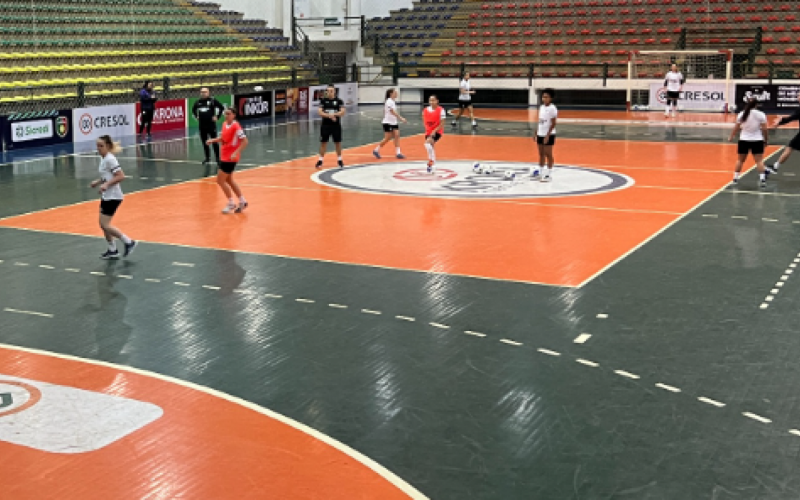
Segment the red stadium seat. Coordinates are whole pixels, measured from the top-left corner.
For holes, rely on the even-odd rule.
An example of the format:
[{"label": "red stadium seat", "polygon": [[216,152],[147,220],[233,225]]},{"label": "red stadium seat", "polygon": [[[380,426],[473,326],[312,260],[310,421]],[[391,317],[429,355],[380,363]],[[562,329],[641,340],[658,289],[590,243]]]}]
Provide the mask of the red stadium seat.
[{"label": "red stadium seat", "polygon": [[546,56],[550,55],[550,51],[548,50],[542,50],[540,53],[541,56]]},{"label": "red stadium seat", "polygon": [[596,51],[594,50],[586,50],[583,55],[592,56],[596,54]]},{"label": "red stadium seat", "polygon": [[670,38],[662,38],[660,41],[661,44],[668,44],[672,43],[672,39]]},{"label": "red stadium seat", "polygon": [[458,51],[454,54],[459,57],[463,57],[466,56],[466,52],[464,51]]},{"label": "red stadium seat", "polygon": [[558,56],[562,56],[565,55],[565,50],[556,50],[554,53],[554,55]]},{"label": "red stadium seat", "polygon": [[564,41],[560,39],[553,41],[553,45],[555,45],[559,46],[564,44]]},{"label": "red stadium seat", "polygon": [[457,48],[458,47],[462,47],[466,46],[466,42],[462,41],[460,41],[456,43]]},{"label": "red stadium seat", "polygon": [[480,43],[476,41],[473,41],[469,43],[470,48],[471,47],[476,47],[480,45]]}]

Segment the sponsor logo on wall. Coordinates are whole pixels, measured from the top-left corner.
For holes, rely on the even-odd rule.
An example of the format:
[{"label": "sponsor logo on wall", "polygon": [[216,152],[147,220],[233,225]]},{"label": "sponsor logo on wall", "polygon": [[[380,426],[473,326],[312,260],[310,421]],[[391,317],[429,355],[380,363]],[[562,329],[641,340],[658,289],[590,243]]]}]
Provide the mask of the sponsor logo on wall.
[{"label": "sponsor logo on wall", "polygon": [[798,102],[798,96],[800,93],[800,84],[770,84],[764,85],[736,84],[736,105],[740,110],[749,99],[754,98],[759,102],[761,110],[768,111],[773,111],[790,110],[800,107],[800,102]]},{"label": "sponsor logo on wall", "polygon": [[56,110],[44,112],[34,112],[13,114],[0,120],[0,127],[6,148],[11,149],[23,147],[35,147],[67,142],[71,142],[72,138],[71,133],[70,119],[72,114],[71,110]]},{"label": "sponsor logo on wall", "polygon": [[[688,110],[719,110],[727,102],[726,95],[726,85],[723,83],[686,83],[680,93],[679,100],[679,105]],[[660,83],[652,83],[650,87],[650,108],[656,110],[665,108],[667,97],[667,89]]]},{"label": "sponsor logo on wall", "polygon": [[275,93],[274,103],[275,109],[275,115],[286,115],[288,108],[288,94],[286,90],[276,90]]},{"label": "sponsor logo on wall", "polygon": [[[186,127],[186,99],[157,101],[153,116],[152,131],[157,132],[171,130],[178,130]],[[136,106],[137,126],[141,124],[141,106],[137,102]]]},{"label": "sponsor logo on wall", "polygon": [[32,140],[53,138],[53,119],[21,122],[11,124],[12,130],[12,138],[13,142],[23,142]]},{"label": "sponsor logo on wall", "polygon": [[75,142],[84,142],[93,141],[104,134],[116,139],[134,134],[135,115],[136,107],[132,104],[125,104],[86,108],[73,109],[73,120],[76,130],[74,137]]},{"label": "sponsor logo on wall", "polygon": [[235,106],[238,112],[238,118],[242,120],[272,117],[272,91],[262,91],[254,93],[234,96]]}]

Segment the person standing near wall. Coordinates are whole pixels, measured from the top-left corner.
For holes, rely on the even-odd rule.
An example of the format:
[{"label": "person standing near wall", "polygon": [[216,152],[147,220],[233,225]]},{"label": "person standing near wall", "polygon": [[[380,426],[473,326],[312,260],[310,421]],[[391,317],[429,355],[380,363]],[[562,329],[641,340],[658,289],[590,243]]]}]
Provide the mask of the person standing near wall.
[{"label": "person standing near wall", "polygon": [[156,93],[154,89],[154,85],[152,81],[146,81],[139,93],[141,111],[139,131],[140,136],[146,128],[148,138],[151,138],[152,123],[155,109],[155,104],[157,100]]},{"label": "person standing near wall", "polygon": [[[225,107],[215,98],[210,96],[210,92],[208,88],[202,88],[200,91],[200,98],[195,103],[192,109],[192,114],[198,122],[200,135],[204,150],[205,156],[203,163],[205,165],[210,163],[210,148],[208,144],[209,139],[216,139],[218,134],[217,127],[217,122],[219,118],[223,114]],[[217,164],[220,164],[220,154],[219,143],[213,142],[212,144],[214,151]]]}]

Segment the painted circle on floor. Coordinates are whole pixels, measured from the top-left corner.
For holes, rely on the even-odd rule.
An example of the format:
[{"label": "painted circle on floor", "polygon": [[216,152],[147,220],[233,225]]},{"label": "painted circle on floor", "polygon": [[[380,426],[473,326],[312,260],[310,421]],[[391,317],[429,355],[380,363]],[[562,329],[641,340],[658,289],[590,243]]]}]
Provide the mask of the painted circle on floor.
[{"label": "painted circle on floor", "polygon": [[36,405],[41,399],[41,392],[34,386],[17,381],[0,379],[0,417],[8,416],[20,413]]},{"label": "painted circle on floor", "polygon": [[[551,182],[541,182],[531,179],[529,173],[534,164],[510,162],[479,162],[480,168],[475,167],[475,161],[439,161],[435,173],[428,173],[425,165],[419,162],[398,162],[349,166],[343,169],[330,169],[316,173],[313,177],[314,182],[342,189],[377,193],[416,196],[454,198],[516,198],[561,197],[595,194],[627,188],[634,185],[634,180],[625,175],[600,169],[556,164]],[[486,173],[487,167],[491,167],[491,171]]]}]

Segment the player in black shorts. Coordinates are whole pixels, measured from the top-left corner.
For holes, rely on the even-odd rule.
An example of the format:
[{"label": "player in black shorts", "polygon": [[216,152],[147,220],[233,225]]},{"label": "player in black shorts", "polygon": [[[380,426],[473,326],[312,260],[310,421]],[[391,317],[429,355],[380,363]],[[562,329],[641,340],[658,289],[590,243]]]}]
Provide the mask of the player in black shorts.
[{"label": "player in black shorts", "polygon": [[[782,163],[786,162],[793,152],[800,150],[800,133],[798,133],[789,143],[785,148],[779,160],[774,163],[769,169],[776,174]],[[800,108],[798,108],[791,115],[780,118],[776,118],[773,124],[773,128],[775,128],[796,121],[800,121]],[[800,94],[798,94],[798,99],[800,102]]]},{"label": "player in black shorts", "polygon": [[338,157],[338,165],[340,169],[344,167],[342,156],[342,132],[341,119],[346,113],[343,101],[336,96],[336,89],[333,85],[329,85],[325,92],[325,96],[320,101],[320,106],[317,113],[322,117],[321,134],[321,142],[318,161],[315,167],[318,169],[322,167],[327,148],[328,142],[333,139]]},{"label": "player in black shorts", "polygon": [[[217,123],[226,108],[215,98],[210,96],[210,89],[203,87],[200,91],[200,97],[195,103],[192,109],[192,114],[198,122],[200,135],[205,154],[204,165],[210,163],[210,148],[207,142],[211,139],[216,139],[218,135]],[[215,142],[212,145],[214,151],[217,164],[220,164],[220,153],[219,144]]]}]

